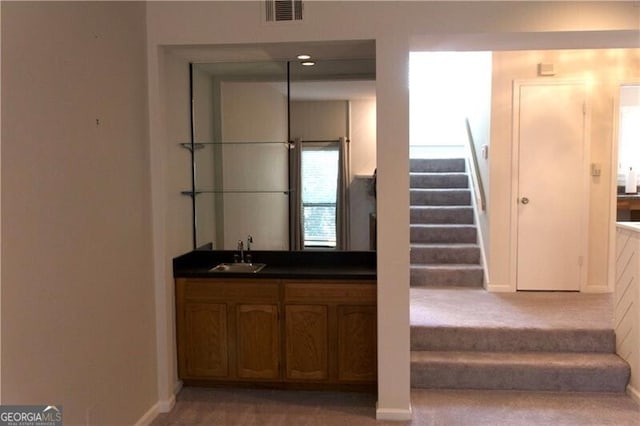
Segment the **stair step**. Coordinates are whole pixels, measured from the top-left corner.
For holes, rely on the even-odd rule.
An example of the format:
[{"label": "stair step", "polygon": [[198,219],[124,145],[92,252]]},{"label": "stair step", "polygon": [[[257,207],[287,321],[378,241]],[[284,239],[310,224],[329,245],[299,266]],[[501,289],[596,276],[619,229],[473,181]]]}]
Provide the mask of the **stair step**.
[{"label": "stair step", "polygon": [[410,173],[410,188],[469,188],[468,177],[466,173],[430,173],[417,172],[413,173]]},{"label": "stair step", "polygon": [[615,352],[615,332],[611,329],[551,329],[529,328],[481,327],[427,326],[411,326],[411,350],[422,351],[472,351],[495,352],[578,352],[611,353]]},{"label": "stair step", "polygon": [[434,244],[441,243],[477,243],[477,230],[474,225],[456,224],[438,224],[434,225],[416,224],[410,226],[410,243]]},{"label": "stair step", "polygon": [[466,168],[465,159],[461,158],[451,158],[447,159],[410,159],[410,172],[465,172]]},{"label": "stair step", "polygon": [[410,189],[410,206],[427,205],[436,205],[440,206],[444,205],[467,206],[471,205],[471,193],[470,189],[455,188],[451,189]]},{"label": "stair step", "polygon": [[412,244],[410,258],[412,264],[480,264],[480,247],[476,244]]},{"label": "stair step", "polygon": [[469,206],[412,206],[410,209],[410,224],[474,224],[474,215],[473,208]]},{"label": "stair step", "polygon": [[476,389],[597,392],[624,392],[629,378],[630,370],[628,364],[614,354],[588,353],[557,353],[535,352],[504,353],[496,352],[445,352],[411,351],[411,386],[421,388]]},{"label": "stair step", "polygon": [[440,265],[426,265],[412,264],[410,267],[410,286],[415,287],[482,287],[484,277],[483,268],[479,265],[456,264]]}]

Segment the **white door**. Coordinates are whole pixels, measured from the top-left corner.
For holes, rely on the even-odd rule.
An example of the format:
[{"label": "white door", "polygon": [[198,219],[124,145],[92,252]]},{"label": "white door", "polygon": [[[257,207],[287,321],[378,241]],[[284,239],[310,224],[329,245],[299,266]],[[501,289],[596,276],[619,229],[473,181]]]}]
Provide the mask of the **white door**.
[{"label": "white door", "polygon": [[586,245],[586,230],[585,226],[588,209],[586,192],[588,183],[586,170],[585,151],[586,92],[583,83],[550,83],[516,84],[515,89],[519,97],[515,132],[518,144],[517,167],[517,290],[552,290],[575,291],[580,290],[585,261]]}]

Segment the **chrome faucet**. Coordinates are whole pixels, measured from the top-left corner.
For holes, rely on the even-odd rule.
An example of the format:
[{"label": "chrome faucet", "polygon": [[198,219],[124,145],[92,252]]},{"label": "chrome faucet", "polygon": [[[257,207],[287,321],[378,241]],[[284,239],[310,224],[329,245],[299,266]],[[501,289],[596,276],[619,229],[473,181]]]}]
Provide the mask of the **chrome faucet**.
[{"label": "chrome faucet", "polygon": [[253,243],[253,239],[252,235],[249,234],[247,238],[247,250],[246,259],[247,263],[252,263],[252,256],[250,252],[251,248],[251,244]]},{"label": "chrome faucet", "polygon": [[245,262],[244,253],[244,244],[242,240],[239,240],[237,244],[237,248],[239,251],[240,259],[240,263],[244,263]]}]

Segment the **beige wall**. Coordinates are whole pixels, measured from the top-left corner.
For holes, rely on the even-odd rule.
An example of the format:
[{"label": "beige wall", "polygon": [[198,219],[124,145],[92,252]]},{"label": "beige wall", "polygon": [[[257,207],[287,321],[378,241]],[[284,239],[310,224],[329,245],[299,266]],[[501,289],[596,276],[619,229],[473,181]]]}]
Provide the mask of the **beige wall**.
[{"label": "beige wall", "polygon": [[[640,76],[640,49],[588,49],[576,50],[516,51],[494,53],[491,138],[491,164],[501,169],[504,174],[501,179],[491,175],[490,268],[490,287],[498,289],[516,289],[509,275],[509,268],[513,260],[509,258],[510,230],[511,170],[507,170],[511,163],[512,83],[518,79],[555,79],[582,80],[587,82],[590,92],[590,163],[599,163],[603,173],[598,177],[590,177],[589,226],[587,230],[589,237],[587,286],[584,291],[612,291],[608,286],[608,249],[610,222],[616,218],[609,218],[611,190],[611,179],[615,179],[616,170],[611,170],[612,142],[614,118],[614,102],[620,82]],[[555,64],[555,77],[537,77],[537,63]]]},{"label": "beige wall", "polygon": [[[377,142],[379,238],[378,264],[379,296],[379,377],[378,410],[382,416],[404,416],[409,405],[408,252],[408,53],[410,49],[479,49],[637,46],[638,10],[631,2],[539,3],[472,2],[462,5],[451,2],[306,2],[303,25],[261,25],[258,2],[161,2],[147,4],[147,43],[145,52],[145,5],[138,3],[15,4],[2,2],[3,105],[2,120],[2,361],[3,403],[62,396],[69,422],[84,422],[87,407],[92,418],[130,424],[156,401],[154,372],[156,355],[160,403],[169,408],[175,382],[171,257],[190,249],[189,237],[168,232],[170,184],[183,178],[170,176],[169,145],[185,136],[184,108],[174,112],[168,99],[186,92],[171,90],[168,76],[188,61],[173,56],[161,47],[176,44],[209,44],[356,39],[376,39],[377,60]],[[149,110],[154,271],[155,289],[150,288],[149,189],[145,126],[145,65],[148,69]],[[510,162],[490,161],[491,194],[509,190]],[[498,281],[509,261],[502,239],[491,237],[492,278]],[[592,132],[592,155],[604,158],[609,155],[602,135],[609,130],[604,125]],[[507,158],[509,147],[493,127],[492,158]],[[497,198],[491,201],[491,224],[508,210],[508,200]],[[155,290],[159,339],[155,353],[152,297]],[[592,197],[601,197],[604,185],[592,184]],[[599,226],[593,246],[603,238]],[[606,108],[604,103],[593,104],[594,111]],[[493,111],[506,115],[503,104]]]},{"label": "beige wall", "polygon": [[[164,138],[153,103],[158,100],[157,78],[160,73],[157,54],[159,46],[180,44],[201,45],[269,42],[376,39],[378,209],[378,282],[379,348],[378,416],[402,418],[409,410],[409,315],[408,110],[408,58],[410,49],[457,50],[473,49],[482,50],[532,48],[637,46],[639,9],[629,2],[431,2],[305,2],[305,19],[304,23],[269,25],[261,23],[260,2],[158,2],[149,5],[147,24],[151,111],[151,136],[153,141]],[[490,162],[491,194],[509,189],[494,182],[510,183],[510,164]],[[508,265],[508,253],[498,246],[499,250],[492,252],[492,265]],[[154,175],[161,180],[162,157],[152,153]],[[498,200],[490,206],[501,214],[508,208],[508,201]],[[500,145],[491,152],[503,159],[508,147]],[[155,260],[168,263],[170,258],[157,249]],[[172,283],[158,281],[157,291],[160,295]],[[154,179],[153,193],[157,195],[165,188]],[[162,224],[162,217],[154,217],[156,225]],[[160,329],[161,336],[170,332]],[[164,232],[158,225],[154,231]]]},{"label": "beige wall", "polygon": [[2,3],[2,271],[2,372],[3,404],[63,404],[65,424],[132,424],[157,402],[156,352],[151,249],[145,46],[145,5],[141,3]]}]

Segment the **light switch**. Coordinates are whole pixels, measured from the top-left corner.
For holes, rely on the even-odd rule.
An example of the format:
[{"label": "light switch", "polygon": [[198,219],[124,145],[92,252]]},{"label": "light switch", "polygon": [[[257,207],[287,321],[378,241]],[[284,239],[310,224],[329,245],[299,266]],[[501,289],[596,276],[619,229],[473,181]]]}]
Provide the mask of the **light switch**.
[{"label": "light switch", "polygon": [[598,163],[591,163],[591,176],[600,176],[601,174],[601,165]]},{"label": "light switch", "polygon": [[487,159],[488,159],[488,151],[489,149],[488,145],[482,145],[481,150],[481,152],[482,158]]}]

